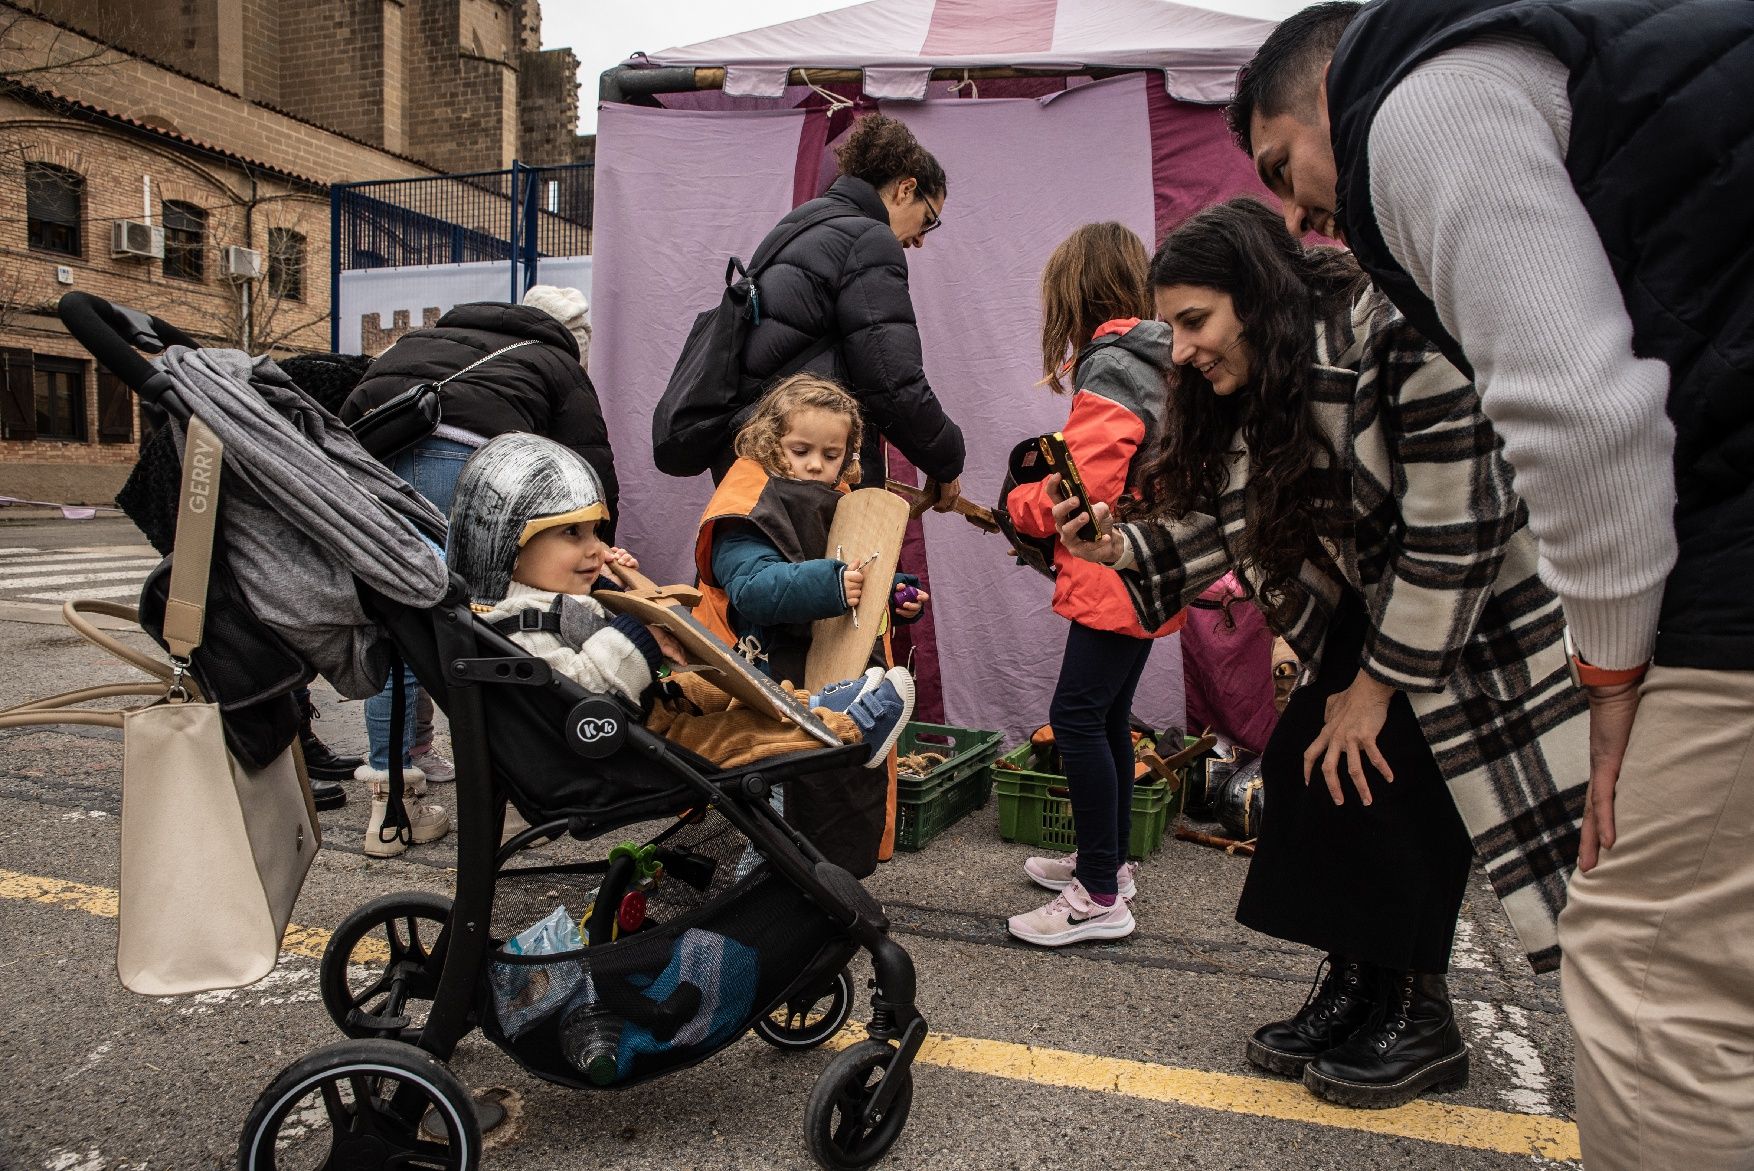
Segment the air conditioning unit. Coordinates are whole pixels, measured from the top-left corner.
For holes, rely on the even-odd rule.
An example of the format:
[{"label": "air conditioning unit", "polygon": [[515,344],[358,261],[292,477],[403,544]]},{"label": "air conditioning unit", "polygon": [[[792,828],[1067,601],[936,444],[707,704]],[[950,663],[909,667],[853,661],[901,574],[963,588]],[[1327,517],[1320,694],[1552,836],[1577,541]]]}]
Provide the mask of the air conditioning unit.
[{"label": "air conditioning unit", "polygon": [[263,257],[261,252],[236,245],[228,245],[224,252],[224,275],[235,280],[249,280],[261,278]]},{"label": "air conditioning unit", "polygon": [[147,222],[123,220],[112,223],[112,256],[160,259],[164,256],[164,229]]}]

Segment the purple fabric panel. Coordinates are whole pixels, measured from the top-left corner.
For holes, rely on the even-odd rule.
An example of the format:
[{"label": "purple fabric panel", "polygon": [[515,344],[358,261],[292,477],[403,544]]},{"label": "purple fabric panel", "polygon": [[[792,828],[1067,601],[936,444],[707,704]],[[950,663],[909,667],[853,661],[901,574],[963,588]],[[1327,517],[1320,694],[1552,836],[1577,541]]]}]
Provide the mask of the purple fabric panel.
[{"label": "purple fabric panel", "polygon": [[[1235,601],[1230,606],[1230,623],[1222,609],[1190,608],[1181,635],[1187,695],[1187,728],[1194,733],[1209,727],[1228,741],[1260,754],[1277,721],[1272,673],[1273,636],[1259,610],[1251,602]],[[1241,592],[1229,576],[1227,591]],[[1212,600],[1222,600],[1223,592]]]},{"label": "purple fabric panel", "polygon": [[996,19],[991,0],[936,0],[925,42],[918,53],[922,57],[952,57],[1009,53],[1045,53],[1052,49],[1059,0],[1007,0],[1002,19]]},{"label": "purple fabric panel", "polygon": [[652,466],[651,415],[695,315],[718,304],[728,255],[750,256],[768,229],[793,206],[794,173],[805,115],[802,111],[698,112],[605,104],[600,111],[592,304],[594,324],[591,369],[613,443],[621,489],[620,541],[641,559],[643,571],[660,582],[693,581],[692,546],[700,514],[711,493],[706,475],[686,482],[663,475]]},{"label": "purple fabric panel", "polygon": [[[1116,219],[1149,239],[1153,228],[1151,150],[1144,74],[1087,85],[1044,100],[993,100],[887,104],[883,112],[905,120],[947,169],[950,193],[943,224],[922,250],[909,253],[910,283],[932,386],[969,441],[963,489],[972,500],[991,506],[1004,474],[1005,456],[1019,439],[1063,425],[1069,402],[1039,386],[1040,272],[1053,248],[1074,229],[1089,221]],[[1045,722],[1065,636],[1064,621],[1050,610],[1051,586],[1042,576],[1013,564],[1001,538],[978,533],[958,517],[929,513],[922,519],[933,583],[932,600],[948,722],[1022,734]],[[1152,653],[1136,704],[1137,713],[1158,726],[1182,721],[1183,697],[1179,650],[1172,635]]]},{"label": "purple fabric panel", "polygon": [[1250,160],[1234,143],[1225,126],[1222,108],[1181,103],[1165,92],[1157,77],[1153,75],[1148,89],[1154,193],[1155,233],[1150,240],[1159,241],[1189,216],[1207,206],[1241,194],[1253,195],[1277,206],[1256,175]]}]

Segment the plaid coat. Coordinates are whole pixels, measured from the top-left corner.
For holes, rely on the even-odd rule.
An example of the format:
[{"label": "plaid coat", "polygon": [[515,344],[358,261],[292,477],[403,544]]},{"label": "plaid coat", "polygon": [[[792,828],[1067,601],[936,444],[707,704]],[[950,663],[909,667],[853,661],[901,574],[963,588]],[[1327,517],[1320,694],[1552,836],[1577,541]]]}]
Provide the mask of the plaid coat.
[{"label": "plaid coat", "polygon": [[[1370,620],[1361,669],[1407,694],[1481,861],[1537,971],[1556,968],[1559,955],[1555,923],[1575,860],[1587,775],[1587,700],[1568,680],[1560,603],[1537,576],[1536,546],[1495,433],[1482,413],[1474,386],[1407,324],[1385,297],[1370,289],[1344,314],[1319,326],[1312,403],[1319,425],[1342,462],[1341,483],[1349,483],[1349,532],[1321,541],[1327,555],[1306,560],[1290,593],[1291,622],[1281,633],[1313,674],[1330,620],[1347,590],[1363,598]],[[1133,560],[1122,573],[1146,627],[1161,623],[1230,569],[1258,585],[1252,565],[1236,563],[1229,547],[1243,528],[1250,458],[1240,434],[1217,514],[1122,526]]]}]

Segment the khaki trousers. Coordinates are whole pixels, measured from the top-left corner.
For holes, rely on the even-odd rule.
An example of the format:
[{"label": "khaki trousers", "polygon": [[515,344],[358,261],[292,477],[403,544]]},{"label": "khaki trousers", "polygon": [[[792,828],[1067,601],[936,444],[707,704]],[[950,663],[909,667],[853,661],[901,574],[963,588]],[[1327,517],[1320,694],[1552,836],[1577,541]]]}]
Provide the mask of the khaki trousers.
[{"label": "khaki trousers", "polygon": [[1575,873],[1560,924],[1563,997],[1575,1031],[1578,1118],[1586,1171],[1754,1171],[1754,752],[1754,673],[1656,667],[1647,677],[1615,797],[1616,843],[1589,874]]},{"label": "khaki trousers", "polygon": [[[790,722],[746,706],[690,671],[672,676],[687,702],[658,700],[646,722],[647,728],[725,769],[737,768],[777,756],[825,747],[816,738]],[[845,744],[861,742],[862,734],[849,715],[818,708],[815,713]],[[793,695],[802,703],[808,703],[809,692],[794,690]]]}]

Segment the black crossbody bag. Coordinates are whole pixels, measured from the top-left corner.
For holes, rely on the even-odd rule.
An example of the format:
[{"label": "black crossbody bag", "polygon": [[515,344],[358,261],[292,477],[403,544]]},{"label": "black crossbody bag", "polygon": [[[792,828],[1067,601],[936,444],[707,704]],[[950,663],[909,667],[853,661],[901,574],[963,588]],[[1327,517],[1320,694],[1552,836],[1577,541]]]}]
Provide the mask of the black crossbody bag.
[{"label": "black crossbody bag", "polygon": [[349,426],[353,434],[373,457],[387,464],[403,451],[433,434],[442,421],[440,390],[448,382],[507,352],[537,343],[537,339],[524,339],[487,355],[437,382],[418,383],[368,411]]}]

